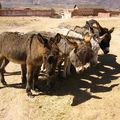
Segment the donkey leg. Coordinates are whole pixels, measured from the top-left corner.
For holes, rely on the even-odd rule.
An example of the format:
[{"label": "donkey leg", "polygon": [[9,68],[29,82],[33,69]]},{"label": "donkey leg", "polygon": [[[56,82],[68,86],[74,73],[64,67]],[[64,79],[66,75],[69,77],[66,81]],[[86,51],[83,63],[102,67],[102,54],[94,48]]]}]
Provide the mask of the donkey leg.
[{"label": "donkey leg", "polygon": [[1,82],[4,86],[7,86],[7,83],[4,78],[4,71],[1,70],[0,74],[0,78]]},{"label": "donkey leg", "polygon": [[62,77],[61,76],[61,69],[63,61],[62,60],[58,62],[58,78]]},{"label": "donkey leg", "polygon": [[67,57],[64,62],[64,68],[63,77],[66,78],[67,76],[67,70],[69,62],[69,59]]},{"label": "donkey leg", "polygon": [[22,64],[21,67],[21,73],[22,83],[26,85],[27,80],[26,75],[27,71],[26,64]]},{"label": "donkey leg", "polygon": [[91,67],[92,66],[96,66],[98,61],[98,55],[95,55],[90,62]]},{"label": "donkey leg", "polygon": [[72,62],[68,61],[67,72],[68,75],[71,75],[71,63]]},{"label": "donkey leg", "polygon": [[31,65],[27,65],[27,78],[26,91],[28,96],[32,96],[32,92],[31,92],[33,80],[33,66]]},{"label": "donkey leg", "polygon": [[37,83],[40,70],[40,66],[39,66],[37,67],[36,67],[33,74],[34,74],[33,77],[33,82],[32,89],[35,90],[35,88],[38,88]]},{"label": "donkey leg", "polygon": [[4,72],[5,66],[10,62],[5,58],[4,58],[1,63],[0,70],[1,70],[0,73],[0,79],[2,84],[6,86],[7,84],[4,78]]},{"label": "donkey leg", "polygon": [[67,67],[65,65],[63,73],[63,78],[66,78],[67,76]]}]

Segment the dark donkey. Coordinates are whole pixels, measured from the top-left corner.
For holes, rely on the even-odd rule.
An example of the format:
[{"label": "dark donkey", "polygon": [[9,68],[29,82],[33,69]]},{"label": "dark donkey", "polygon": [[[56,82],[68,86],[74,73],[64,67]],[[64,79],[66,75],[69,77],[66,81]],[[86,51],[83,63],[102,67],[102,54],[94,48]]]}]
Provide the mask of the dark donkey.
[{"label": "dark donkey", "polygon": [[89,28],[92,28],[91,32],[98,36],[104,36],[102,35],[106,34],[105,38],[99,43],[100,48],[103,50],[104,54],[110,53],[109,52],[110,42],[111,38],[111,34],[114,30],[114,27],[113,27],[109,30],[108,28],[104,27],[101,26],[96,20],[92,19],[88,21],[87,20],[85,26],[81,27],[79,26],[75,26],[74,31],[82,34],[83,32],[83,34],[89,30]]},{"label": "dark donkey", "polygon": [[27,80],[26,91],[28,95],[28,96],[32,96],[32,94],[31,90],[34,76],[34,72],[35,72],[37,68],[40,68],[43,62],[43,58],[46,62],[47,73],[48,77],[49,77],[54,74],[55,64],[57,60],[57,59],[55,56],[55,51],[50,48],[52,47],[50,47],[47,39],[43,39],[43,37],[39,34],[27,35],[29,34],[23,34],[23,35],[19,33],[13,32],[7,32],[0,34],[0,59],[1,67],[0,72],[1,82],[5,85],[6,83],[4,79],[4,69],[8,62],[11,61],[20,64],[26,64],[27,74]]}]

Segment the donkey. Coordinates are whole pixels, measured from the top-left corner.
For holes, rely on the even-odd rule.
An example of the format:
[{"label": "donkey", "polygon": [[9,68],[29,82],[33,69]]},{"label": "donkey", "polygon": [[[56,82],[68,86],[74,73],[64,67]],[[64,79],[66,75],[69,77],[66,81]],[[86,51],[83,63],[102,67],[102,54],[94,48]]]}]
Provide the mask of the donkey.
[{"label": "donkey", "polygon": [[114,27],[110,28],[112,29],[105,28],[107,27],[102,27],[96,20],[92,19],[88,21],[87,20],[85,26],[81,27],[80,26],[76,26],[74,27],[74,31],[78,33],[83,34],[90,29],[91,29],[91,33],[93,33],[97,36],[103,36],[105,33],[106,35],[102,41],[100,42],[99,43],[100,48],[101,48],[104,53],[104,54],[108,54],[109,52],[110,42],[111,38],[111,34],[114,30]]},{"label": "donkey", "polygon": [[[93,50],[91,50],[90,46],[92,46],[91,43],[91,41],[95,41],[92,39],[95,39],[91,34],[87,33],[83,35],[78,34],[73,31],[75,36],[74,37],[68,36],[63,35],[58,33],[57,34],[55,37],[56,38],[52,40],[52,36],[51,38],[51,42],[52,46],[58,46],[59,50],[59,57],[60,55],[58,62],[58,74],[60,74],[61,69],[61,65],[64,60],[64,68],[63,77],[66,78],[68,72],[69,76],[70,74],[70,61],[75,67],[80,66],[75,70],[79,72],[81,72],[79,71],[84,69],[84,68],[82,64],[85,64],[87,60],[85,56],[83,54],[82,52],[84,51],[85,53],[85,55],[87,55],[89,63],[91,60],[92,62],[90,63],[95,64],[96,64],[96,61],[94,59],[95,54]],[[74,65],[76,64],[74,59],[72,50],[76,48],[76,50],[75,50],[77,54],[77,55],[75,54],[74,56],[78,56],[82,54],[82,56],[84,56],[83,59],[81,57],[78,61],[77,59],[79,65]],[[49,38],[53,33],[45,33],[45,38]],[[100,40],[99,41],[103,39],[105,35],[104,35],[100,38],[96,38]],[[89,44],[89,47],[88,44],[85,44],[87,40]],[[93,57],[88,57],[88,56],[92,56]],[[71,60],[70,58],[71,55]],[[79,57],[75,57],[77,58]],[[78,51],[80,52],[77,52]]]},{"label": "donkey", "polygon": [[[70,57],[69,55],[70,61],[76,69],[76,72],[79,73],[80,71],[84,71],[85,68],[84,67],[85,64],[91,61],[92,58],[93,60],[94,54],[94,53],[91,47],[91,45],[90,41],[92,37],[92,36],[89,35],[89,33],[86,33],[84,36],[84,38],[82,42],[80,44],[77,45],[76,46],[70,53]],[[68,69],[69,71],[70,74],[70,68]],[[78,46],[78,45],[79,45],[79,49]]]},{"label": "donkey", "polygon": [[7,64],[7,62],[2,62],[5,61],[11,61],[20,64],[26,64],[27,74],[27,80],[26,91],[28,96],[32,96],[31,88],[32,88],[33,79],[35,74],[34,74],[37,68],[41,67],[41,66],[43,62],[43,58],[46,62],[46,64],[47,74],[49,78],[53,75],[54,75],[55,65],[57,61],[56,53],[55,52],[51,47],[49,44],[47,39],[42,39],[44,38],[40,35],[42,34],[32,34],[34,35],[23,34],[23,35],[19,33],[15,32],[5,32],[0,34],[0,63],[2,63],[0,69],[0,73],[1,81],[5,86],[6,84],[4,77],[4,69]]},{"label": "donkey", "polygon": [[[103,50],[104,54],[110,53],[109,52],[110,43],[111,37],[111,33],[113,32],[114,28],[112,28],[109,30],[106,28],[102,28],[96,20],[88,20],[90,21],[86,21],[86,25],[83,27],[76,26],[74,29],[75,30],[69,30],[67,34],[68,35],[70,35],[72,31],[72,34],[75,32],[81,35],[83,35],[87,32],[88,32],[93,35],[93,38],[95,39],[91,39],[91,45],[93,50],[95,54],[93,59],[92,59],[90,63],[92,64],[90,65],[96,65],[98,60],[98,52],[100,48]],[[105,38],[103,39],[99,39],[100,37]],[[97,26],[92,26],[95,25]]]},{"label": "donkey", "polygon": [[[66,78],[68,72],[69,75],[70,73],[70,63],[72,63],[78,73],[79,72],[81,71],[81,66],[83,71],[84,67],[83,66],[87,63],[85,62],[90,62],[93,57],[94,57],[94,53],[91,47],[91,43],[90,42],[92,38],[93,40],[92,36],[89,35],[89,33],[86,33],[83,38],[83,39],[72,37],[62,35],[58,33],[56,36],[56,37],[60,37],[56,39],[60,41],[55,41],[52,43],[57,44],[58,47],[60,52],[59,51],[60,56],[58,62],[59,60],[58,69],[58,73],[60,72],[61,64],[64,60],[64,68],[63,77]],[[56,40],[55,38],[54,40]]]},{"label": "donkey", "polygon": [[[39,33],[43,36],[40,36],[44,39],[47,39],[48,41],[49,46],[52,48],[52,52],[54,53],[54,58],[55,56],[56,60],[57,61],[57,60],[59,56],[59,49],[56,43],[59,41],[59,37],[56,37],[59,35],[55,34],[51,34],[50,32],[41,32]],[[38,79],[38,76],[39,72],[46,72],[46,62],[45,58],[43,58],[43,62],[41,66],[41,67],[36,69],[34,77],[36,78],[34,79]],[[27,72],[26,65],[24,64],[21,65],[21,69],[22,77],[21,75],[22,79],[22,83],[25,84],[26,82],[26,74]],[[55,65],[54,63],[55,67],[57,62],[56,63],[55,61]],[[55,41],[54,43],[53,45],[53,41]],[[55,70],[54,68],[54,72],[55,74]],[[50,84],[49,87],[51,88]]]}]

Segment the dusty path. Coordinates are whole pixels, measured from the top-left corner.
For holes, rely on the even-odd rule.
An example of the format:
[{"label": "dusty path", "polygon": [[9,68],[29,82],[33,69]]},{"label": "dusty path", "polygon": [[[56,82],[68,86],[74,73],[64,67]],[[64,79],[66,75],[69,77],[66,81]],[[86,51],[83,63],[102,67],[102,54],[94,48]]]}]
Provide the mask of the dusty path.
[{"label": "dusty path", "polygon": [[[80,75],[78,76],[73,75],[65,81],[59,84],[54,92],[47,94],[43,92],[31,99],[26,96],[25,89],[21,87],[20,65],[15,64],[11,63],[7,66],[6,70],[10,74],[6,74],[5,78],[9,86],[4,88],[0,83],[0,120],[119,120],[120,118],[120,18],[98,19],[103,26],[109,27],[115,26],[115,30],[112,35],[112,38],[110,50],[110,54],[106,55],[102,55],[100,50],[99,63],[95,68],[89,69]],[[45,30],[50,31],[59,26],[68,26],[81,25],[81,26],[85,24],[86,18],[80,19],[76,18],[76,19],[63,20],[46,18],[33,17],[31,18],[27,17],[11,18],[0,17],[0,32],[7,31],[18,31],[22,32],[37,31],[41,31]]]}]

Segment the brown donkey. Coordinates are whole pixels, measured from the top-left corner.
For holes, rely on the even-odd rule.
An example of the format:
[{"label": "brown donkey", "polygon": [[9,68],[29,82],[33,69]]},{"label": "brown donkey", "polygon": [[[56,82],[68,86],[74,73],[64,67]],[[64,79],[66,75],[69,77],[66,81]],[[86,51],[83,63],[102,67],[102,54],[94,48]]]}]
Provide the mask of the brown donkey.
[{"label": "brown donkey", "polygon": [[57,52],[53,49],[51,47],[48,42],[48,40],[43,38],[40,34],[32,34],[34,35],[23,34],[23,35],[19,33],[15,32],[6,32],[1,34],[0,35],[0,61],[1,65],[0,70],[0,77],[1,81],[5,86],[6,84],[6,83],[4,79],[4,69],[8,62],[11,61],[20,64],[26,64],[27,74],[27,80],[26,91],[28,95],[28,96],[32,96],[32,94],[31,90],[34,76],[34,72],[35,72],[37,68],[40,68],[43,62],[43,58],[46,62],[46,66],[47,72],[48,77],[52,76],[54,73],[55,67],[57,60],[56,54],[59,54],[54,52]]}]

